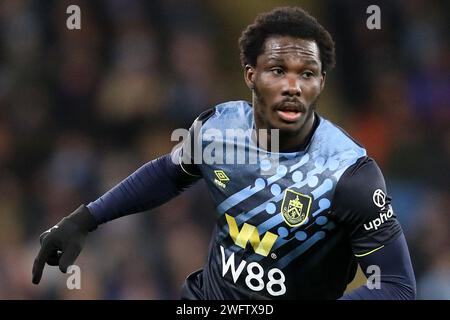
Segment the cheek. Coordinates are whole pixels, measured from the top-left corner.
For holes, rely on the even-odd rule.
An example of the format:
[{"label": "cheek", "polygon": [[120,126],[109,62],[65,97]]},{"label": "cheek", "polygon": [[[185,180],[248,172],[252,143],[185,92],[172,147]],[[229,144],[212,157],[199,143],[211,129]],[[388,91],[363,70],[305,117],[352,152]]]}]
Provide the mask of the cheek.
[{"label": "cheek", "polygon": [[272,98],[280,91],[279,84],[276,80],[275,82],[272,78],[262,76],[257,82],[255,82],[257,88],[261,96],[261,98],[267,99],[271,99]]},{"label": "cheek", "polygon": [[315,81],[311,83],[309,83],[304,86],[303,90],[304,95],[307,99],[311,99],[313,100],[319,96],[321,92],[321,85],[320,81]]}]

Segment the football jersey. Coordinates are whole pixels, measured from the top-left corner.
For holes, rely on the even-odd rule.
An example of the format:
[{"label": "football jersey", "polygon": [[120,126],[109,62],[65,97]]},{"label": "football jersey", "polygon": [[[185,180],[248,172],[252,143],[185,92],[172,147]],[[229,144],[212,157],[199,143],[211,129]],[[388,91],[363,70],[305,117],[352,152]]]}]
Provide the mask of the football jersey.
[{"label": "football jersey", "polygon": [[304,147],[294,152],[270,152],[260,149],[252,137],[255,127],[252,105],[245,101],[231,101],[217,106],[202,114],[191,127],[190,136],[173,154],[179,161],[186,174],[205,179],[210,194],[216,208],[216,221],[206,263],[203,268],[188,277],[184,286],[182,297],[190,299],[336,299],[342,295],[347,285],[354,277],[357,265],[355,257],[366,255],[381,248],[402,231],[393,212],[381,172],[374,161],[367,156],[366,150],[352,139],[339,127],[317,114],[314,131]]}]

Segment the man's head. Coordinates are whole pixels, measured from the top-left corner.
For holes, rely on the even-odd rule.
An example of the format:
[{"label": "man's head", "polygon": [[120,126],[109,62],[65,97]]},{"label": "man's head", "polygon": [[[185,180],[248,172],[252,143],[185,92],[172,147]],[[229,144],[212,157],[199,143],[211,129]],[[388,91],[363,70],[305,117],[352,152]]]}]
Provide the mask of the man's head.
[{"label": "man's head", "polygon": [[257,128],[278,129],[282,132],[299,135],[311,128],[313,124],[313,113],[316,102],[324,86],[326,73],[333,67],[335,62],[334,43],[330,35],[315,19],[302,9],[295,7],[274,8],[270,13],[260,14],[252,25],[248,26],[243,32],[239,42],[241,54],[241,61],[245,71],[245,81],[253,93],[253,104]]}]

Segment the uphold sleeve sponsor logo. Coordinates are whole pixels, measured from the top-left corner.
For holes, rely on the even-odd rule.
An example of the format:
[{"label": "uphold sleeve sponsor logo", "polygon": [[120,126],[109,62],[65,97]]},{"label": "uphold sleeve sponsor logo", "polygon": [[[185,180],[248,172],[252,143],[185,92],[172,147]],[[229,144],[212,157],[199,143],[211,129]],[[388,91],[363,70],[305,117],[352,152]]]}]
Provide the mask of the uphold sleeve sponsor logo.
[{"label": "uphold sleeve sponsor logo", "polygon": [[379,227],[390,218],[393,216],[393,210],[391,206],[392,205],[388,205],[388,210],[385,212],[380,212],[380,213],[379,217],[371,221],[367,224],[364,224],[364,228],[368,231],[373,229],[378,230]]},{"label": "uphold sleeve sponsor logo", "polygon": [[385,206],[386,200],[386,196],[384,192],[380,189],[377,189],[373,194],[373,201],[376,206],[380,208],[382,208]]},{"label": "uphold sleeve sponsor logo", "polygon": [[367,224],[364,224],[364,228],[368,231],[373,229],[376,230],[386,221],[393,216],[393,210],[391,205],[390,204],[386,206],[386,194],[380,189],[378,189],[374,191],[373,196],[372,198],[375,205],[376,206],[381,209],[379,216],[371,221]]}]

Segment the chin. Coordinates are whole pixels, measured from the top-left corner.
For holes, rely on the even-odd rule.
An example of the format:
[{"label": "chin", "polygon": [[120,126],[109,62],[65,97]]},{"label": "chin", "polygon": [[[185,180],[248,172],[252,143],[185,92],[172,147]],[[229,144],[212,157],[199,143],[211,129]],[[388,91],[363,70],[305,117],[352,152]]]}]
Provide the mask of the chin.
[{"label": "chin", "polygon": [[279,132],[290,133],[295,133],[300,132],[304,125],[304,121],[296,122],[286,122],[281,120],[277,120],[279,121],[274,122],[272,127],[275,129],[277,129],[281,131]]}]

